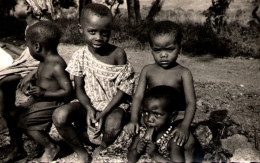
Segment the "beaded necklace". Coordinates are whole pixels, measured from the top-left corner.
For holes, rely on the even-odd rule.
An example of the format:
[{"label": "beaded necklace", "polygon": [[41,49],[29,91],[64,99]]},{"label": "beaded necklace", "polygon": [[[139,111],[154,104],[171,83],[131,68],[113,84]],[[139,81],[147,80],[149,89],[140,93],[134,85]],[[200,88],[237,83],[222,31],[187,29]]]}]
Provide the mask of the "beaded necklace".
[{"label": "beaded necklace", "polygon": [[156,142],[157,144],[161,143],[162,140],[167,137],[167,136],[170,132],[172,130],[172,126],[170,126],[167,130]]}]

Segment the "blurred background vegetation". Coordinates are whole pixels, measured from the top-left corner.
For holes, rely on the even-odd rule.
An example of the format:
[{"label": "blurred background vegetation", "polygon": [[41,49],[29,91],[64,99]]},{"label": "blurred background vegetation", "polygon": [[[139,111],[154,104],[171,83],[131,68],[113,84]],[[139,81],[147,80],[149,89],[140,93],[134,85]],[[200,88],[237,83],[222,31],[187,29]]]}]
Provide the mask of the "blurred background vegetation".
[{"label": "blurred background vegetation", "polygon": [[[260,13],[258,9],[260,5],[260,0],[188,0],[183,0],[183,3],[193,3],[194,7],[185,8],[185,5],[175,5],[179,0],[114,0],[53,0],[55,10],[55,14],[53,18],[63,32],[63,36],[61,42],[71,44],[85,44],[79,32],[78,22],[80,9],[86,4],[96,2],[106,4],[110,8],[114,15],[114,29],[111,38],[111,42],[125,48],[131,48],[139,50],[149,50],[149,45],[147,39],[147,33],[151,24],[156,21],[161,20],[172,20],[179,24],[183,30],[183,40],[182,45],[183,53],[189,55],[199,55],[210,54],[219,57],[229,57],[242,56],[247,57],[260,58]],[[23,20],[18,20],[11,14],[18,0],[0,0],[0,38],[5,40],[12,39],[16,42],[21,42],[24,38],[24,31],[26,24]],[[195,8],[197,4],[207,6],[199,10]],[[249,6],[246,10],[244,6]]]}]

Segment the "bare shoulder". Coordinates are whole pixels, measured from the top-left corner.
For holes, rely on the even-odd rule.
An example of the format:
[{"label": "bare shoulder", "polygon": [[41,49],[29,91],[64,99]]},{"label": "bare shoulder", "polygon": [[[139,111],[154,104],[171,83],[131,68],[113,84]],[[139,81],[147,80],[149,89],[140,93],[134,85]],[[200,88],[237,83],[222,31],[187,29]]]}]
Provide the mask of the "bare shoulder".
[{"label": "bare shoulder", "polygon": [[143,70],[147,71],[146,72],[156,69],[157,65],[155,64],[147,64],[149,65],[145,65],[143,68]]},{"label": "bare shoulder", "polygon": [[179,65],[180,67],[179,66],[180,70],[181,71],[179,71],[183,79],[190,79],[188,78],[192,79],[193,77],[192,78],[192,74],[190,70],[190,69],[187,68],[181,65]]},{"label": "bare shoulder", "polygon": [[118,65],[121,65],[126,64],[127,60],[127,56],[126,53],[123,48],[119,47],[116,47],[114,51],[113,52],[113,56],[114,56],[116,61]]},{"label": "bare shoulder", "polygon": [[66,70],[64,69],[68,66],[67,65],[64,59],[59,55],[56,55],[52,57],[49,61],[49,64],[50,62],[53,66],[53,69],[62,69]]}]

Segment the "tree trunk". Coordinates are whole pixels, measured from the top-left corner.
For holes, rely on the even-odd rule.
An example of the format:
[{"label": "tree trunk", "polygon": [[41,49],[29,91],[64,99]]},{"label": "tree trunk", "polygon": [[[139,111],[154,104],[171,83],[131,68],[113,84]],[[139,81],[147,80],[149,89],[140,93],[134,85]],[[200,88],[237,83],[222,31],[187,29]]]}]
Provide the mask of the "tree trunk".
[{"label": "tree trunk", "polygon": [[136,21],[135,6],[135,1],[133,0],[127,0],[127,4],[128,16],[128,20],[129,24],[131,27],[135,27],[136,25]]},{"label": "tree trunk", "polygon": [[140,6],[140,1],[139,0],[135,0],[134,3],[135,3],[134,6],[135,11],[136,23],[139,24],[140,24],[141,20]]},{"label": "tree trunk", "polygon": [[81,17],[81,12],[84,6],[88,4],[92,3],[92,0],[79,0],[79,22]]}]

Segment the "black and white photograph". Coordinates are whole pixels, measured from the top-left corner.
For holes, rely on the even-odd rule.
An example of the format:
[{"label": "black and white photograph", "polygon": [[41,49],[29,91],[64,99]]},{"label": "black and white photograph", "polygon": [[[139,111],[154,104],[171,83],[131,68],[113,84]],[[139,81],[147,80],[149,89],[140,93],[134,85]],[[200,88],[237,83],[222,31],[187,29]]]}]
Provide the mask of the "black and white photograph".
[{"label": "black and white photograph", "polygon": [[260,0],[0,0],[0,163],[125,163],[208,162],[260,162]]}]

